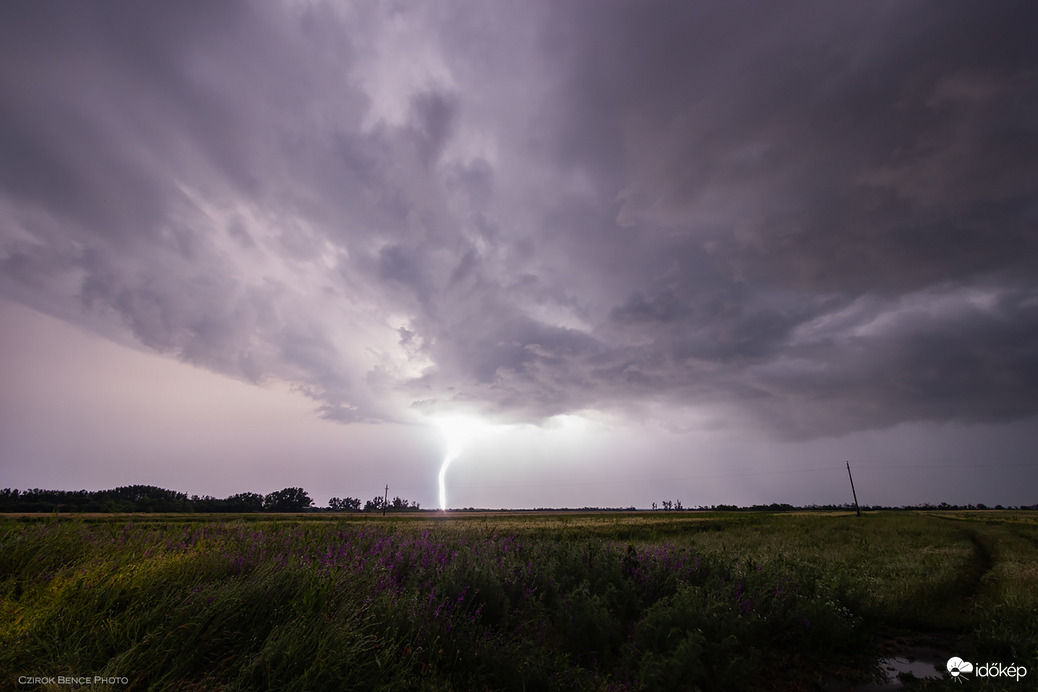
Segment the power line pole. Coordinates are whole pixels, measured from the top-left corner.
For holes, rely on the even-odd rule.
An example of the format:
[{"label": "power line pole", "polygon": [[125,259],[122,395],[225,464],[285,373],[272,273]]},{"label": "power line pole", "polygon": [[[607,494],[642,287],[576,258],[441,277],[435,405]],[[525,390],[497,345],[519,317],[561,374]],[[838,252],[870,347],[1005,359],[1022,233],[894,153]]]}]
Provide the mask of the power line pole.
[{"label": "power line pole", "polygon": [[853,479],[848,461],[846,463],[851,486],[852,490],[852,495],[854,500],[857,516],[860,517],[861,513],[856,496],[856,493],[854,488]]},{"label": "power line pole", "polygon": [[386,509],[388,498],[388,483],[385,488],[385,493],[383,505],[383,515],[384,517],[386,513]]}]

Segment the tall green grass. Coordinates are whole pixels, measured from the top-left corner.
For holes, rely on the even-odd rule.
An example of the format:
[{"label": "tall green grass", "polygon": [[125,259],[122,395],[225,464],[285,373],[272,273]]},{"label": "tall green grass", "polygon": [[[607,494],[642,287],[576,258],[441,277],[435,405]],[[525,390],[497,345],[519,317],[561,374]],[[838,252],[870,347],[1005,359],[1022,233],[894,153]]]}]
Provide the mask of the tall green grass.
[{"label": "tall green grass", "polygon": [[334,518],[252,521],[212,517],[194,522],[147,519],[0,521],[0,672],[0,688],[14,687],[18,676],[126,676],[119,690],[463,690],[780,689],[808,685],[867,650],[872,634],[886,627],[950,629],[970,635],[972,650],[954,652],[1036,663],[1035,524],[1007,519],[899,514],[827,516],[663,514],[469,518],[463,520]]}]

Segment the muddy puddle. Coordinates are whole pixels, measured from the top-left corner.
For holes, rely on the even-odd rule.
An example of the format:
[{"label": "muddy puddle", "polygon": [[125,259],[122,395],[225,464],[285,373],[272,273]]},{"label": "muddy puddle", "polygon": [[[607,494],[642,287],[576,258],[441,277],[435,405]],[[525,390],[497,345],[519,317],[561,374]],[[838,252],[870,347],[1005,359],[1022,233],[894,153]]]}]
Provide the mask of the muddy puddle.
[{"label": "muddy puddle", "polygon": [[916,632],[889,633],[879,638],[877,648],[881,657],[873,671],[872,679],[867,681],[851,682],[831,680],[825,688],[837,692],[896,692],[906,688],[905,680],[913,678],[920,680],[937,680],[948,679],[946,668],[948,659],[960,653],[961,645],[961,636],[955,633],[941,632],[920,633]]}]

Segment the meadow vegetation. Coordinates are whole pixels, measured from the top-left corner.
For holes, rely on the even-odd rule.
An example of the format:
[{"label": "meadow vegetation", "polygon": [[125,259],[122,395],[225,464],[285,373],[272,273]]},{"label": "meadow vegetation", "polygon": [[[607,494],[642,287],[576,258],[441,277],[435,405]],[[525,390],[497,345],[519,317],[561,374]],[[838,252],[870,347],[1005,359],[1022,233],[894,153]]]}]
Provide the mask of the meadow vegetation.
[{"label": "meadow vegetation", "polygon": [[422,515],[205,516],[11,517],[0,520],[0,687],[16,689],[18,677],[95,676],[127,680],[94,689],[145,690],[751,690],[812,689],[834,676],[866,677],[874,638],[887,630],[940,631],[954,635],[958,656],[1038,667],[1038,523],[1031,512],[986,512],[837,514],[663,513],[428,516]]}]

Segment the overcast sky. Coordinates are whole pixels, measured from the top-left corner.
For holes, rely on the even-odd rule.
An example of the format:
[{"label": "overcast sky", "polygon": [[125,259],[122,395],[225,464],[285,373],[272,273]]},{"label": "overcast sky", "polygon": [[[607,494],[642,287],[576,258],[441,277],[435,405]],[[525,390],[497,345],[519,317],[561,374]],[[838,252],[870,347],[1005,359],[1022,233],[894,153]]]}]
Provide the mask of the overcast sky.
[{"label": "overcast sky", "polygon": [[859,499],[868,504],[960,502],[1038,503],[1038,10],[1033,2],[431,2],[293,2],[5,3],[0,16],[0,486],[95,489],[139,483],[216,496],[302,485],[320,505],[333,496],[391,493],[437,507],[437,473],[447,445],[435,421],[460,414],[485,425],[447,472],[448,505],[477,507],[626,506],[680,498],[685,505],[850,502],[844,460],[855,468]]}]

